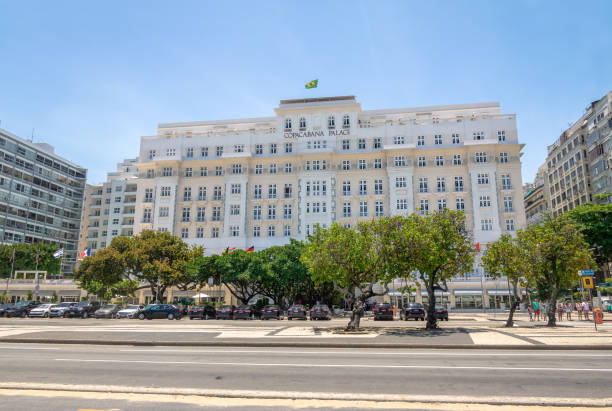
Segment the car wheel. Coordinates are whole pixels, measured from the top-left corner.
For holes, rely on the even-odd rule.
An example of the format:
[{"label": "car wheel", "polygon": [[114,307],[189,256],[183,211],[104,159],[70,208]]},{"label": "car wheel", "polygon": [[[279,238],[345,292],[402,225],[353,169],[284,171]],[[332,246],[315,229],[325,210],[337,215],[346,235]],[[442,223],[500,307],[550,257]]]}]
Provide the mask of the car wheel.
[{"label": "car wheel", "polygon": [[24,318],[28,315],[27,314],[26,312],[22,312],[21,315],[22,318]]},{"label": "car wheel", "polygon": [[88,312],[85,311],[82,316],[83,319],[87,319],[88,317]]},{"label": "car wheel", "polygon": [[167,316],[168,321],[169,320],[171,320],[175,319],[175,317],[173,313],[169,313]]},{"label": "car wheel", "polygon": [[145,319],[145,315],[142,313],[141,312],[138,316],[138,319],[143,320]]},{"label": "car wheel", "polygon": [[49,314],[48,313],[44,313],[43,316],[43,318],[48,318],[49,316]]},{"label": "car wheel", "polygon": [[206,314],[202,317],[204,320],[208,320],[209,319],[209,315],[207,314]]}]

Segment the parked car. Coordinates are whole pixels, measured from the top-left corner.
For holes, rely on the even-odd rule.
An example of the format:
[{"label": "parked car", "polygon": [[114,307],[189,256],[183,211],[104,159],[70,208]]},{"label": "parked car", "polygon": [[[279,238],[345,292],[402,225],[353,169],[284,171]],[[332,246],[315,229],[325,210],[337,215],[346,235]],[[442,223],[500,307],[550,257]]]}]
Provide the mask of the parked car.
[{"label": "parked car", "polygon": [[328,306],[323,304],[319,304],[321,305],[316,305],[311,308],[310,311],[310,320],[331,320],[331,316],[330,311]]},{"label": "parked car", "polygon": [[262,309],[261,314],[261,319],[263,320],[267,320],[271,318],[275,318],[279,320],[284,319],[284,317],[282,309],[277,305],[267,305]]},{"label": "parked car", "polygon": [[97,311],[100,307],[100,302],[96,301],[88,302],[90,301],[80,301],[79,303],[66,309],[63,313],[63,318],[82,318],[84,319],[94,315],[95,311]]},{"label": "parked car", "polygon": [[188,313],[190,320],[194,320],[192,319],[197,318],[204,320],[207,320],[211,318],[216,318],[216,311],[214,307],[208,305],[204,306],[196,306],[191,308]]},{"label": "parked car", "polygon": [[41,304],[37,301],[33,301],[23,300],[25,301],[20,301],[5,310],[5,317],[27,317],[30,311],[34,308]]},{"label": "parked car", "polygon": [[116,315],[117,320],[118,319],[123,318],[135,318],[136,315],[138,311],[144,308],[144,306],[140,305],[129,305],[124,308],[118,311]]},{"label": "parked car", "polygon": [[180,310],[176,306],[168,304],[153,304],[155,305],[150,305],[143,309],[138,311],[137,318],[141,320],[148,319],[157,319],[166,318],[169,320],[180,320],[181,316]]},{"label": "parked car", "polygon": [[238,307],[234,310],[234,314],[233,319],[250,319],[261,318],[261,311],[253,305],[245,305]]},{"label": "parked car", "polygon": [[291,319],[296,318],[306,320],[307,318],[307,311],[303,305],[292,305],[287,311],[287,316],[288,320],[293,320]]},{"label": "parked car", "polygon": [[393,321],[394,317],[394,313],[393,306],[388,303],[382,303],[375,306],[373,310],[374,316],[374,321],[382,320],[385,319]]},{"label": "parked car", "polygon": [[6,309],[12,307],[13,305],[14,304],[6,303],[1,305],[0,306],[0,317],[1,317],[5,316],[6,312]]},{"label": "parked car", "polygon": [[400,311],[400,319],[406,321],[411,318],[418,320],[424,321],[426,314],[425,310],[422,304],[418,303],[412,303],[405,307]]},{"label": "parked car", "polygon": [[62,317],[64,313],[67,309],[76,305],[78,303],[74,302],[62,302],[49,309],[49,316],[50,318],[57,317]]},{"label": "parked car", "polygon": [[233,319],[234,312],[235,308],[235,306],[231,305],[226,305],[216,309],[216,318],[217,320],[222,319]]},{"label": "parked car", "polygon": [[440,305],[436,305],[435,308],[435,318],[439,320],[444,320],[448,321],[449,317],[448,316],[448,311],[446,307]]},{"label": "parked car", "polygon": [[56,306],[56,304],[41,304],[36,307],[30,310],[29,315],[29,317],[39,317],[48,318],[50,309]]},{"label": "parked car", "polygon": [[94,312],[94,316],[96,319],[99,318],[115,318],[118,311],[122,308],[121,305],[117,304],[107,304]]}]

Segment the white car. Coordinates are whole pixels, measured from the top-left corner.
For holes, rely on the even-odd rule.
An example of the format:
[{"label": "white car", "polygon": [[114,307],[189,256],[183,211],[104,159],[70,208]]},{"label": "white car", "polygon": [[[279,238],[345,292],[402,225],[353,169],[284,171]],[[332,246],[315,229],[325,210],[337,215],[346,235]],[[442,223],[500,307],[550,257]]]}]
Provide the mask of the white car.
[{"label": "white car", "polygon": [[29,314],[30,317],[41,317],[45,318],[49,317],[49,312],[51,308],[56,307],[56,304],[42,304],[32,309]]},{"label": "white car", "polygon": [[123,309],[117,312],[116,317],[117,319],[124,318],[135,318],[135,314],[141,309],[143,308],[143,306],[137,305],[128,305]]}]

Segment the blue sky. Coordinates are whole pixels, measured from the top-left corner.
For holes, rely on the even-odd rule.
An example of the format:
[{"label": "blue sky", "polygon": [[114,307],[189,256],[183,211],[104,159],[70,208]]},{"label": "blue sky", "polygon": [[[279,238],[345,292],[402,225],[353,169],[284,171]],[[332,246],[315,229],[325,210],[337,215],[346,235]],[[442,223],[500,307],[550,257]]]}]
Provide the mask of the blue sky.
[{"label": "blue sky", "polygon": [[[612,1],[374,1],[286,2],[124,1],[0,1],[0,127],[26,138],[34,131],[34,139],[55,145],[57,153],[89,169],[89,182],[101,182],[120,160],[137,155],[140,135],[154,135],[158,123],[272,115],[280,99],[355,94],[365,110],[488,101],[500,101],[503,113],[517,113],[520,141],[526,144],[523,159],[523,181],[531,180],[546,157],[546,149],[588,104],[612,89]],[[320,81],[318,90],[304,90],[304,83],[317,77]]]}]

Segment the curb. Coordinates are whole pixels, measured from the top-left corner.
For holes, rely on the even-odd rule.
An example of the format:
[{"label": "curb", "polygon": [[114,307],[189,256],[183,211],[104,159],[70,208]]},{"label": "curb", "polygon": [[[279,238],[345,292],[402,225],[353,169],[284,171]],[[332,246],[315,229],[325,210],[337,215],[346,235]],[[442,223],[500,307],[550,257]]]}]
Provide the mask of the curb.
[{"label": "curb", "polygon": [[121,345],[142,346],[198,347],[284,347],[307,348],[364,348],[393,349],[462,349],[485,350],[537,350],[541,351],[552,350],[565,350],[606,351],[612,350],[612,345],[593,345],[589,346],[572,344],[564,345],[517,345],[501,344],[495,345],[473,344],[440,344],[436,345],[426,344],[380,343],[364,343],[360,342],[342,343],[337,342],[271,341],[267,342],[243,341],[155,341],[133,340],[102,340],[72,339],[54,340],[39,338],[0,338],[0,343],[62,344],[73,345],[102,345],[117,346]]}]

